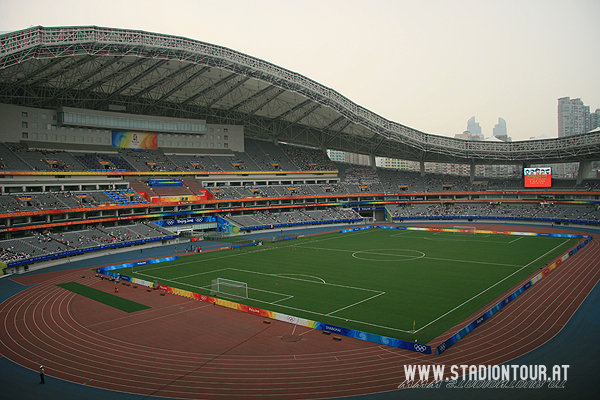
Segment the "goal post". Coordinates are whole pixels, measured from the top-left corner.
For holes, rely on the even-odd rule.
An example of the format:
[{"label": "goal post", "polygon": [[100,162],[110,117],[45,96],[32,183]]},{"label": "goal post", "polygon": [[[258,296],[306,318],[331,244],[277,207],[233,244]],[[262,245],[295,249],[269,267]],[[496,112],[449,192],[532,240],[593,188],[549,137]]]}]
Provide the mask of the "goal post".
[{"label": "goal post", "polygon": [[475,234],[476,232],[476,227],[474,226],[453,226],[453,231],[454,233],[461,232],[466,232]]},{"label": "goal post", "polygon": [[225,297],[229,296],[238,299],[248,299],[248,287],[246,282],[242,282],[223,278],[218,278],[211,281],[211,295],[220,295]]}]

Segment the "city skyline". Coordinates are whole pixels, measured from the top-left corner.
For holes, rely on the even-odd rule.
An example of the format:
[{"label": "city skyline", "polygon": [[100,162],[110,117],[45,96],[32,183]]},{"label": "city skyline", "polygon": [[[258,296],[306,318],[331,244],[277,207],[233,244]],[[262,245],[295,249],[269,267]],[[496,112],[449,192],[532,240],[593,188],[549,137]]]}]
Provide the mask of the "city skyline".
[{"label": "city skyline", "polygon": [[353,0],[287,2],[260,0],[250,3],[237,0],[218,2],[183,0],[160,2],[154,0],[121,2],[112,0],[81,2],[70,0],[57,0],[51,4],[37,0],[8,0],[0,3],[0,31],[20,30],[32,26],[69,26],[92,25],[141,30],[185,37],[229,48],[267,61],[305,76],[338,92],[352,101],[390,120],[424,132],[451,137],[465,130],[465,121],[474,115],[484,129],[483,134],[488,138],[500,116],[509,123],[509,135],[515,141],[542,136],[557,137],[557,99],[564,97],[579,98],[593,110],[600,107],[600,77],[596,72],[600,55],[593,51],[600,33],[597,17],[600,13],[600,1],[576,0],[571,2],[533,0],[523,1],[509,0],[501,2],[462,0],[452,1],[421,1],[372,2]]}]

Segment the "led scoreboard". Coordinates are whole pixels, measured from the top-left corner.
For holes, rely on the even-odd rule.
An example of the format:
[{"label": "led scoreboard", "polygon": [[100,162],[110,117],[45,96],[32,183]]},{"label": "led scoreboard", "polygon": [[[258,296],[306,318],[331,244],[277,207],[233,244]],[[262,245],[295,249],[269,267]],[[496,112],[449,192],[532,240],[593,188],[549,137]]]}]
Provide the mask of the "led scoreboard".
[{"label": "led scoreboard", "polygon": [[536,168],[524,168],[524,187],[551,187],[551,167],[538,167]]}]

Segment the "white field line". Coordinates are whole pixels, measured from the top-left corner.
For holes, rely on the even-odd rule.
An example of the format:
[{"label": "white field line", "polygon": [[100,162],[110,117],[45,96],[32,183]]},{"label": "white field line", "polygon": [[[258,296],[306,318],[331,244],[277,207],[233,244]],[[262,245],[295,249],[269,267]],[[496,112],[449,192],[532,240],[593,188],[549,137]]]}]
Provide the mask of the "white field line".
[{"label": "white field line", "polygon": [[201,275],[213,273],[227,270],[230,268],[220,268],[222,269],[218,269],[199,273],[187,275],[175,277],[175,279],[182,279],[190,277],[200,276]]},{"label": "white field line", "polygon": [[480,261],[462,260],[449,259],[430,257],[423,257],[426,259],[436,260],[443,261],[448,261],[464,263],[482,264],[486,265],[495,266],[499,266],[518,267],[522,267],[519,265],[508,264],[498,263],[493,263]]},{"label": "white field line", "polygon": [[[274,305],[275,306],[319,316],[335,318],[344,321],[348,321],[363,325],[375,327],[397,332],[410,333],[410,330],[406,330],[394,328],[382,325],[373,324],[368,322],[344,318],[329,314],[341,311],[343,309],[335,310],[328,314],[284,305],[282,304],[277,304],[277,302],[288,299],[277,300],[274,302],[269,302],[262,300],[251,298],[248,299],[250,300],[264,304]],[[369,298],[343,308],[347,308],[379,296],[385,294],[385,292],[362,288],[357,288],[348,286],[331,284],[324,284],[309,280],[298,279],[296,278],[282,277],[288,279],[294,279],[304,281],[311,283],[360,290],[373,292],[377,294]],[[188,284],[170,279],[160,278],[167,281],[176,283],[190,287],[200,289],[206,289],[208,288]],[[160,279],[159,278],[146,274],[139,274],[152,278]],[[253,271],[237,270],[240,271],[261,274]],[[278,293],[274,293],[283,296],[291,296]],[[271,276],[281,277],[277,275],[273,275]],[[272,275],[270,274],[262,274],[265,275]],[[251,288],[255,290],[260,290],[258,289]]]},{"label": "white field line", "polygon": [[[211,291],[213,287],[205,286],[199,286],[193,285],[173,279],[161,278],[146,274],[140,273],[139,274],[150,278],[157,279],[161,279],[167,281],[176,283],[194,288],[207,290]],[[250,287],[249,287],[249,289],[262,292],[277,295],[283,298],[272,303],[274,303],[285,300],[287,300],[295,296],[276,292]],[[231,270],[231,268],[225,268],[214,271],[218,271]],[[175,279],[181,279],[180,277]],[[255,298],[251,300],[256,300]],[[184,278],[186,277],[181,277]]]},{"label": "white field line", "polygon": [[390,237],[395,237],[413,233],[413,231],[412,231],[407,230],[399,232],[390,234]]},{"label": "white field line", "polygon": [[328,283],[323,279],[315,276],[302,274],[272,274],[275,276],[279,276],[283,277],[290,276],[299,276],[310,277],[319,280],[324,284]]},{"label": "white field line", "polygon": [[461,307],[494,287],[530,265],[548,254],[569,241],[569,238],[560,244],[555,247],[524,266],[515,271],[511,274],[474,296],[437,318],[415,331],[415,333],[420,331],[430,325]]},{"label": "white field line", "polygon": [[[519,265],[508,264],[498,263],[493,263],[480,261],[462,260],[450,259],[431,257],[425,256],[423,257],[419,257],[419,259],[428,259],[432,260],[453,262],[481,264],[494,266],[522,267]],[[359,252],[362,254],[389,255],[395,256],[399,258],[405,257],[406,258],[410,257],[413,258],[415,257],[413,256],[393,254],[379,253],[367,250]],[[360,251],[354,250],[348,250],[332,249],[315,247],[301,246],[304,248],[308,248],[313,249],[334,251],[355,253]]]},{"label": "white field line", "polygon": [[294,297],[295,296],[289,295],[288,296],[279,300],[276,300],[268,304],[275,304],[281,301],[289,300],[290,299]]},{"label": "white field line", "polygon": [[233,268],[230,269],[234,270],[249,273],[269,276],[287,279],[302,281],[315,284],[321,285],[332,286],[351,289],[357,290],[366,291],[377,293],[384,293],[384,292],[377,290],[356,287],[344,285],[335,284],[331,283],[324,283],[316,282],[312,280],[302,279],[272,274],[263,273],[255,271],[251,271]]},{"label": "white field line", "polygon": [[519,237],[507,243],[511,244],[515,242],[524,238],[526,236],[519,236]]},{"label": "white field line", "polygon": [[457,242],[471,242],[476,243],[474,242],[484,243],[505,244],[509,244],[513,242],[507,242],[491,240],[482,240],[468,239],[464,239],[446,238],[448,237],[440,238],[436,238],[422,237],[418,239],[421,239],[433,241]]},{"label": "white field line", "polygon": [[[357,320],[347,319],[333,315],[325,314],[317,312],[255,299],[250,299],[260,303],[273,305],[297,311],[309,313],[314,315],[325,316],[342,320],[398,332],[408,333],[412,333],[412,330],[404,330]],[[301,242],[296,242],[287,246],[256,250],[251,252],[239,253],[225,256],[202,260],[202,262],[210,261],[263,251],[276,250],[285,247],[298,247],[320,249],[315,247],[303,246],[303,244],[322,242],[344,237],[346,236],[336,236],[319,240],[309,240]],[[482,294],[518,272],[557,248],[561,246],[568,241],[568,239],[554,248],[511,274],[458,306],[420,328],[414,333],[418,332]],[[373,298],[385,293],[384,292],[361,288],[356,288],[347,286],[331,284],[325,284],[329,285],[361,290],[371,291],[379,294],[372,297]],[[168,279],[156,277],[144,274],[139,274],[157,279],[161,279],[201,289],[205,287],[200,287]],[[365,234],[370,232],[370,230],[364,230],[351,233],[347,233],[343,235],[360,234]],[[324,250],[347,252],[355,252],[355,250],[345,250],[322,248]],[[490,265],[499,265],[520,267],[516,265],[496,264],[492,263],[478,262],[478,263]],[[430,258],[445,261],[472,262],[474,261],[452,260],[437,258]],[[185,263],[178,263],[177,266],[201,262],[198,260]],[[312,283],[318,283],[313,281],[294,278],[287,279],[295,279]],[[276,274],[263,274],[278,277],[284,277]],[[240,271],[261,274],[253,271],[239,270]],[[411,237],[411,239],[423,239],[423,237]],[[407,233],[410,237],[412,232],[402,232],[402,234]],[[393,236],[397,236],[401,234],[394,234]],[[493,242],[501,244],[503,242]],[[332,312],[338,312],[340,309]]]},{"label": "white field line", "polygon": [[[352,235],[365,234],[369,232],[369,230],[364,230],[355,232],[347,233],[343,235],[326,238],[318,240],[319,239],[305,238],[313,240],[298,239],[293,244],[289,244],[285,246],[281,246],[266,248],[261,248],[256,250],[244,252],[234,252],[233,254],[221,255],[218,256],[185,262],[179,262],[174,265],[161,266],[160,264],[153,268],[144,268],[144,271],[149,271],[182,266],[192,264],[196,264],[206,262],[211,262],[217,260],[234,257],[237,257],[259,252],[277,250],[282,248],[298,246],[305,243],[309,243],[322,242],[330,240],[339,239]],[[217,253],[221,254],[221,252]]]},{"label": "white field line", "polygon": [[362,303],[370,300],[377,297],[382,295],[386,293],[385,292],[381,292],[381,293],[375,295],[371,297],[355,303],[339,309],[326,314],[327,316],[331,316],[333,314],[346,309]]}]

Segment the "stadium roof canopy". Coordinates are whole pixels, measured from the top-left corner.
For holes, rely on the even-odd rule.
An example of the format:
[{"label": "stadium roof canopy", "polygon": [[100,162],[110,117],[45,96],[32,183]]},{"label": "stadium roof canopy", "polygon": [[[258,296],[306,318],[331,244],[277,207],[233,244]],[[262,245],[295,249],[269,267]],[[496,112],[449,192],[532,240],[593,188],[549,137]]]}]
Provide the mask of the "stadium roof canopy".
[{"label": "stadium roof canopy", "polygon": [[540,163],[600,160],[600,131],[564,138],[506,143],[464,140],[424,133],[384,118],[358,105],[339,93],[308,78],[265,61],[227,48],[181,37],[138,31],[90,26],[76,27],[35,27],[0,35],[0,102],[38,108],[70,107],[105,111],[117,109],[133,114],[200,119],[205,119],[208,123],[244,125],[246,137],[279,141],[308,146],[417,161],[475,163]]}]

